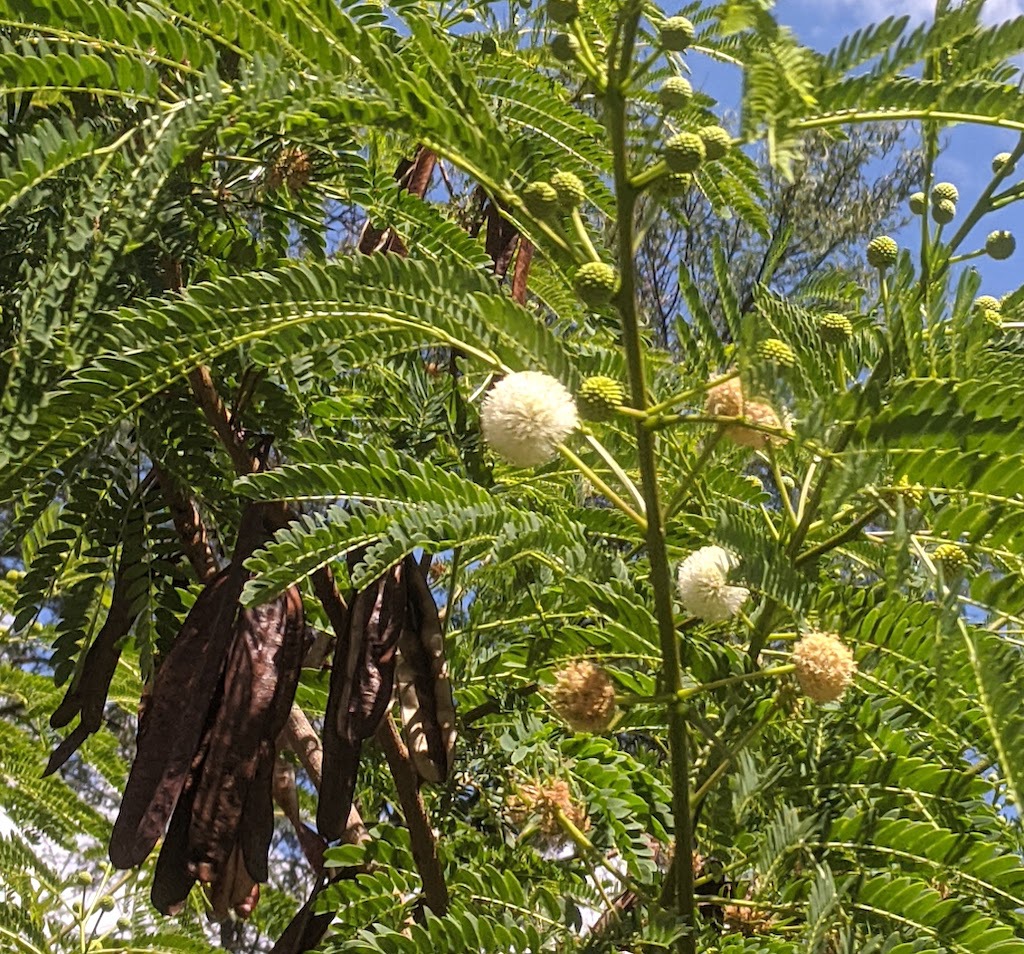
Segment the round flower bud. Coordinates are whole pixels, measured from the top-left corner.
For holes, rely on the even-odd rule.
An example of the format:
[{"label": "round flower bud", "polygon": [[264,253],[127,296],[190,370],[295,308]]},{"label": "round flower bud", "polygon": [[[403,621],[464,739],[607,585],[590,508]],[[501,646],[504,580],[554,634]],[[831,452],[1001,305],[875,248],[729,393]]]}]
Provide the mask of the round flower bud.
[{"label": "round flower bud", "polygon": [[709,622],[721,622],[735,615],[749,596],[749,589],[727,583],[727,574],[737,563],[736,558],[725,549],[714,545],[701,548],[687,556],[677,568],[677,587],[680,601],[687,613]]},{"label": "round flower bud", "polygon": [[542,843],[551,848],[563,843],[567,838],[560,816],[563,816],[581,831],[586,831],[590,826],[586,813],[573,799],[568,784],[561,779],[550,779],[543,781],[538,780],[521,785],[508,802],[509,810],[513,820],[517,825],[525,826],[532,823]]},{"label": "round flower bud", "polygon": [[926,202],[925,192],[919,191],[912,194],[909,199],[909,206],[912,213],[916,215],[920,215],[924,214]]},{"label": "round flower bud", "polygon": [[871,240],[867,247],[867,259],[870,266],[884,270],[895,264],[898,258],[899,248],[895,240],[887,236],[880,236]]},{"label": "round flower bud", "polygon": [[689,103],[693,95],[692,84],[683,76],[673,76],[665,80],[658,91],[658,99],[662,106],[669,110],[675,110],[683,108]]},{"label": "round flower bud", "polygon": [[1011,153],[1007,152],[1001,152],[994,157],[991,165],[993,173],[1003,173],[1010,176],[1015,170],[1015,164],[1011,164]]},{"label": "round flower bud", "polygon": [[818,330],[821,337],[826,343],[839,345],[846,342],[852,335],[852,325],[848,317],[838,313],[829,313],[822,316],[818,322]]},{"label": "round flower bud", "polygon": [[997,328],[1002,327],[1003,319],[1001,312],[991,309],[984,309],[981,314],[984,321],[988,324]]},{"label": "round flower bud", "polygon": [[581,415],[585,420],[596,421],[608,420],[616,408],[623,403],[624,393],[622,385],[614,379],[603,376],[594,376],[585,380],[577,394],[577,402]]},{"label": "round flower bud", "polygon": [[957,188],[954,184],[947,182],[940,182],[935,185],[932,190],[932,198],[935,203],[945,201],[949,201],[955,204],[959,199],[959,193]]},{"label": "round flower bud", "polygon": [[895,483],[896,491],[897,495],[903,498],[906,503],[912,506],[917,506],[923,501],[925,493],[924,487],[919,484],[912,484],[907,476],[904,473]]},{"label": "round flower bud", "polygon": [[523,191],[522,196],[524,203],[529,211],[539,218],[545,218],[554,213],[558,206],[558,195],[554,187],[547,182],[535,181],[527,185]]},{"label": "round flower bud", "polygon": [[578,207],[585,201],[586,195],[585,188],[581,180],[573,172],[561,171],[554,174],[549,182],[556,193],[558,204],[564,211],[570,211]]},{"label": "round flower bud", "polygon": [[717,160],[725,156],[731,147],[732,139],[728,132],[719,125],[708,125],[698,129],[698,134],[704,144],[707,161]]},{"label": "round flower bud", "polygon": [[[727,427],[724,432],[725,436],[736,444],[758,450],[762,450],[772,443],[781,443],[783,439],[778,436],[740,424],[734,424]],[[759,426],[781,429],[782,425],[778,416],[772,407],[764,402],[746,401],[743,410],[743,417],[751,423]]]},{"label": "round flower bud", "polygon": [[691,44],[695,36],[695,29],[693,24],[688,18],[681,16],[669,17],[663,24],[660,33],[660,41],[662,49],[669,51],[680,52],[686,50]]},{"label": "round flower bud", "polygon": [[941,543],[933,551],[932,558],[935,563],[940,564],[944,572],[948,574],[958,573],[969,565],[969,559],[962,547],[953,543]]},{"label": "round flower bud", "polygon": [[546,8],[548,17],[555,23],[560,24],[568,23],[579,15],[581,7],[580,0],[547,0]]},{"label": "round flower bud", "polygon": [[573,281],[574,288],[578,296],[588,307],[599,308],[607,305],[619,288],[619,279],[617,271],[611,266],[605,263],[597,262],[591,262],[585,264],[578,269]]},{"label": "round flower bud", "polygon": [[661,187],[666,195],[670,197],[679,197],[687,194],[693,185],[693,176],[686,173],[673,173],[665,177],[661,182]]},{"label": "round flower bud", "polygon": [[104,895],[98,900],[97,905],[99,909],[104,912],[108,912],[113,910],[115,906],[115,899],[110,895]]},{"label": "round flower bud", "polygon": [[88,871],[82,870],[77,872],[74,878],[74,883],[79,886],[86,887],[93,885],[93,877]]},{"label": "round flower bud", "polygon": [[706,158],[706,148],[704,142],[698,134],[687,132],[683,132],[672,137],[664,144],[664,157],[671,172],[678,173],[691,173],[696,171]]},{"label": "round flower bud", "polygon": [[980,311],[989,310],[993,310],[997,312],[1001,310],[1001,302],[993,296],[987,295],[982,295],[974,300],[973,307]]},{"label": "round flower bud", "polygon": [[791,368],[795,366],[797,360],[795,352],[787,343],[777,338],[768,338],[758,344],[755,349],[758,357],[765,361],[780,367]]},{"label": "round flower bud", "polygon": [[986,253],[995,260],[1004,260],[1008,258],[1014,253],[1016,245],[1014,237],[1008,230],[997,230],[990,233],[986,241]]},{"label": "round flower bud", "polygon": [[820,632],[811,632],[799,640],[793,647],[792,661],[796,667],[796,679],[803,693],[815,702],[824,703],[839,700],[851,683],[856,669],[852,651],[834,635]]},{"label": "round flower bud", "polygon": [[744,410],[744,397],[741,383],[739,378],[735,377],[708,389],[705,398],[705,411],[710,415],[728,417],[738,417],[742,415]]},{"label": "round flower bud", "polygon": [[481,425],[484,438],[497,453],[516,466],[529,467],[545,463],[557,454],[557,446],[578,426],[578,413],[571,395],[558,380],[540,372],[526,371],[509,374],[492,388],[485,397],[481,409]]},{"label": "round flower bud", "polygon": [[614,685],[604,670],[587,661],[575,661],[555,674],[555,685],[551,692],[551,703],[554,710],[575,732],[603,733],[610,725],[615,709],[615,694]]},{"label": "round flower bud", "polygon": [[579,50],[579,42],[576,37],[565,33],[560,33],[553,37],[549,45],[552,55],[558,60],[562,62],[571,62],[577,57]]},{"label": "round flower bud", "polygon": [[933,220],[941,225],[949,224],[955,218],[956,212],[956,203],[945,198],[934,203],[931,208]]},{"label": "round flower bud", "polygon": [[126,917],[117,918],[116,926],[119,931],[126,931],[132,927],[132,923],[130,919]]}]

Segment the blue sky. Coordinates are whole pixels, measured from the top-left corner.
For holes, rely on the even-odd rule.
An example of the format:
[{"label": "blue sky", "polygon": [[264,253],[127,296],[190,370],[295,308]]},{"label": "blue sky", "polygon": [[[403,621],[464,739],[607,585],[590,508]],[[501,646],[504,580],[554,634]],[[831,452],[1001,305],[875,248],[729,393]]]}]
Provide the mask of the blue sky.
[{"label": "blue sky", "polygon": [[[779,20],[792,28],[803,43],[818,49],[830,49],[845,35],[888,16],[907,14],[919,20],[929,18],[934,8],[934,0],[778,0],[774,11]],[[1000,151],[1009,151],[1015,144],[1016,136],[1010,132],[975,126],[960,126],[948,130],[943,137],[948,146],[939,159],[937,177],[956,183],[961,193],[960,209],[968,210],[988,180],[991,157]],[[1024,205],[1015,205],[984,218],[964,250],[981,246],[987,233],[996,228],[1010,229],[1018,238],[1018,250],[1009,260],[1000,263],[984,257],[975,261],[985,278],[982,291],[997,296],[1018,287],[1024,278],[1021,274],[1021,261],[1024,257]],[[1024,0],[988,0],[984,7],[984,18],[992,23],[1024,15]]]}]

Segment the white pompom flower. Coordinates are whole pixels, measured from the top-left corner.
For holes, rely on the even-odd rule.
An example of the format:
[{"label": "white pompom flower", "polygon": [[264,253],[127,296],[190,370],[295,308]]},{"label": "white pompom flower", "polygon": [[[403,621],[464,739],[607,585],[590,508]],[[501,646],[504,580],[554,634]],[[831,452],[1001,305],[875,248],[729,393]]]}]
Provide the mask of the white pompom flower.
[{"label": "white pompom flower", "polygon": [[678,569],[677,581],[680,601],[687,612],[708,622],[719,622],[734,616],[741,608],[750,595],[747,588],[728,584],[727,573],[737,565],[737,559],[722,547],[712,545],[700,548],[683,560]]},{"label": "white pompom flower", "polygon": [[484,438],[497,453],[516,466],[529,467],[545,463],[556,455],[558,445],[580,424],[577,408],[571,393],[555,378],[540,372],[526,371],[511,373],[495,385],[485,396],[481,410],[481,424]]}]

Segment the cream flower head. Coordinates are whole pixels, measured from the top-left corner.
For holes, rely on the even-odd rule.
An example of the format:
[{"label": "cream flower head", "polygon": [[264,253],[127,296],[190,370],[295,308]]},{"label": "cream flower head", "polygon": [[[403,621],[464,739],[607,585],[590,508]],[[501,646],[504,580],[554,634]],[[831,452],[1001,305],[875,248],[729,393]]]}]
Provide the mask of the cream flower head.
[{"label": "cream flower head", "polygon": [[823,703],[839,700],[850,685],[857,667],[851,651],[834,634],[812,631],[800,639],[793,647],[792,660],[796,667],[796,677],[801,690],[813,701]]},{"label": "cream flower head", "polygon": [[527,467],[543,464],[555,456],[557,447],[578,425],[579,419],[575,402],[566,388],[551,376],[538,372],[526,371],[509,374],[492,388],[485,397],[481,409],[481,422],[484,438],[497,453],[516,466]]},{"label": "cream flower head", "polygon": [[677,577],[679,598],[687,612],[708,622],[719,622],[734,616],[749,597],[749,590],[743,587],[731,585],[727,582],[727,574],[737,563],[736,558],[725,549],[713,545],[700,548],[683,560],[678,569]]},{"label": "cream flower head", "polygon": [[615,692],[613,683],[603,669],[585,660],[573,661],[555,674],[555,685],[550,693],[552,709],[575,731],[601,733],[608,728],[615,711]]},{"label": "cream flower head", "polygon": [[578,829],[584,832],[590,828],[590,821],[584,808],[573,799],[569,786],[564,780],[559,779],[531,780],[520,785],[508,801],[508,806],[513,822],[522,828],[533,824],[535,833],[542,846],[553,848],[565,842],[567,836],[560,817],[561,814]]}]

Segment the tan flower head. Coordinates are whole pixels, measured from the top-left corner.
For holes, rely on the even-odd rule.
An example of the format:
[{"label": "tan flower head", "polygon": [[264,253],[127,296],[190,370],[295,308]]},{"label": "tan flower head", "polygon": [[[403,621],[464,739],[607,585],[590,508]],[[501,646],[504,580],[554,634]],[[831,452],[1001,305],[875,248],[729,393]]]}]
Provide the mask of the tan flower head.
[{"label": "tan flower head", "polygon": [[796,667],[796,677],[801,690],[815,702],[824,703],[839,700],[852,682],[856,667],[852,651],[833,634],[813,631],[802,638],[793,646],[792,661]]},{"label": "tan flower head", "polygon": [[709,415],[735,417],[743,415],[744,399],[742,384],[737,376],[708,389],[705,398],[705,410]]},{"label": "tan flower head", "polygon": [[571,662],[566,668],[557,672],[555,685],[551,692],[551,704],[560,717],[575,731],[599,733],[607,729],[615,712],[615,693],[613,684],[604,670],[586,660]]},{"label": "tan flower head", "polygon": [[[737,444],[759,450],[763,450],[771,443],[781,443],[780,437],[741,424],[729,425],[725,430],[725,436]],[[743,416],[750,422],[756,425],[774,428],[782,428],[782,423],[773,408],[766,403],[750,401],[744,404]]]},{"label": "tan flower head", "polygon": [[564,815],[566,819],[581,831],[586,831],[591,825],[584,809],[573,800],[568,783],[561,779],[548,779],[543,781],[535,780],[522,784],[507,803],[513,820],[521,828],[533,822],[540,841],[548,845],[556,845],[565,841],[567,836],[559,815]]}]

